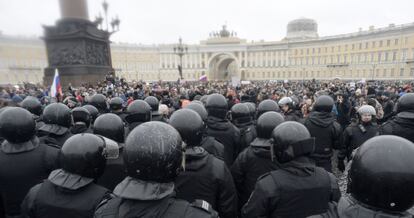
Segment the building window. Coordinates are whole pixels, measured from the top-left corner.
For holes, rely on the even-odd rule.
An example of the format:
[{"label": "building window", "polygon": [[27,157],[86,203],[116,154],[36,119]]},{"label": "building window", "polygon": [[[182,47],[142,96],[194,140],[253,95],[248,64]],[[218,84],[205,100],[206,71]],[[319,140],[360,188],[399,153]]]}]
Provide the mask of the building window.
[{"label": "building window", "polygon": [[372,48],[375,48],[376,44],[376,42],[374,40],[372,43]]},{"label": "building window", "polygon": [[355,48],[355,44],[352,44],[352,48],[350,49],[354,50]]},{"label": "building window", "polygon": [[331,49],[331,52],[334,52],[334,47],[332,45]]},{"label": "building window", "polygon": [[383,42],[384,41],[380,40],[379,45],[379,47],[382,47],[383,46]]},{"label": "building window", "polygon": [[395,50],[393,53],[392,61],[396,61],[397,57],[397,53]]},{"label": "building window", "polygon": [[359,50],[363,49],[362,48],[362,43],[359,43]]},{"label": "building window", "polygon": [[402,52],[401,60],[404,61],[406,60],[407,56],[407,49],[404,49]]},{"label": "building window", "polygon": [[321,48],[318,48],[318,54],[322,53],[321,52]]},{"label": "building window", "polygon": [[398,45],[399,40],[397,39],[395,39],[394,44],[394,45]]},{"label": "building window", "polygon": [[377,61],[380,62],[381,62],[381,59],[382,55],[381,57],[382,53],[380,52],[378,52],[378,57]]},{"label": "building window", "polygon": [[309,55],[309,48],[307,48],[306,54]]},{"label": "building window", "polygon": [[369,45],[368,41],[367,43],[366,41],[365,48],[366,49],[368,49]]},{"label": "building window", "polygon": [[348,45],[345,45],[345,51],[349,50],[348,49]]},{"label": "building window", "polygon": [[396,69],[392,68],[390,73],[390,77],[394,77],[395,70]]},{"label": "building window", "polygon": [[385,52],[384,59],[385,62],[388,62],[388,58],[389,54],[388,52]]},{"label": "building window", "polygon": [[410,73],[411,77],[414,77],[414,68],[410,68]]},{"label": "building window", "polygon": [[389,48],[391,41],[391,40],[387,40],[387,45]]},{"label": "building window", "polygon": [[404,68],[401,68],[400,71],[400,77],[403,77],[404,75]]},{"label": "building window", "polygon": [[387,69],[383,69],[383,76],[384,78],[387,77]]}]

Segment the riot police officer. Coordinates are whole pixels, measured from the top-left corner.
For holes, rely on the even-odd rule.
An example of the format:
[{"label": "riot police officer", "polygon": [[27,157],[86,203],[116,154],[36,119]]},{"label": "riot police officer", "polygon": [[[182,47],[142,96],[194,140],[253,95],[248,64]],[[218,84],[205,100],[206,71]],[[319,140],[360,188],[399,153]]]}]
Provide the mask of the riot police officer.
[{"label": "riot police officer", "polygon": [[285,120],[288,121],[294,121],[301,122],[302,120],[302,118],[296,110],[296,106],[293,100],[289,97],[283,97],[283,98],[279,100],[278,104],[280,107],[285,117]]},{"label": "riot police officer", "polygon": [[95,120],[99,115],[99,111],[98,110],[95,106],[91,105],[84,105],[83,108],[87,109],[89,111],[91,118],[91,124],[93,124]]},{"label": "riot police officer", "polygon": [[337,182],[335,176],[321,168],[315,166],[309,157],[315,147],[314,140],[305,126],[297,122],[288,121],[281,124],[274,129],[272,133],[273,144],[276,158],[281,164],[281,169],[273,171],[264,175],[258,179],[254,190],[248,201],[244,206],[242,210],[242,217],[306,217],[328,213],[328,209],[330,202],[336,202],[340,199],[340,194]]},{"label": "riot police officer", "polygon": [[[214,137],[203,134],[203,136],[202,140],[200,144],[206,151],[218,158],[222,160],[224,160],[224,145],[216,140]],[[196,111],[202,119],[204,123],[204,127],[203,132],[207,131],[206,130],[206,126],[205,122],[207,121],[208,114],[203,104],[195,103],[197,102],[193,101],[184,108],[189,109]]]},{"label": "riot police officer", "polygon": [[356,123],[352,123],[347,127],[343,133],[341,143],[341,149],[338,155],[338,169],[343,172],[345,169],[344,159],[346,158],[350,161],[352,152],[360,146],[366,141],[371,138],[378,135],[378,127],[375,121],[376,112],[374,107],[368,105],[364,105],[359,108],[357,112],[360,120]]},{"label": "riot police officer", "polygon": [[239,207],[241,208],[247,201],[250,195],[253,190],[257,180],[263,174],[280,168],[279,164],[273,155],[272,145],[270,140],[273,129],[284,121],[283,116],[279,113],[270,111],[261,115],[258,120],[256,128],[257,128],[257,136],[247,149],[241,152],[233,164],[231,170],[237,189],[239,200]]},{"label": "riot police officer", "polygon": [[98,110],[100,114],[107,113],[108,111],[108,105],[106,97],[102,94],[96,94],[92,96],[88,103],[93,106]]},{"label": "riot police officer", "polygon": [[21,103],[21,107],[26,109],[27,110],[31,113],[32,113],[36,122],[36,130],[38,130],[42,125],[43,127],[44,123],[41,116],[42,114],[42,106],[40,101],[35,97],[31,96],[27,96]]},{"label": "riot police officer", "polygon": [[361,217],[367,218],[382,217],[386,218],[407,217],[413,217],[405,211],[414,206],[414,158],[414,144],[406,139],[396,136],[387,135],[374,137],[368,140],[358,149],[353,158],[351,166],[348,175],[348,194],[342,197],[338,205],[338,212],[340,217],[348,218]]},{"label": "riot police officer", "polygon": [[165,119],[164,115],[159,112],[159,101],[156,97],[152,96],[149,96],[144,99],[145,103],[146,102],[150,105],[152,113],[151,116],[152,117],[151,119],[152,121],[156,121],[167,122],[166,117]]},{"label": "riot police officer", "polygon": [[315,137],[316,146],[312,157],[315,161],[317,166],[321,167],[330,172],[332,172],[331,158],[333,155],[333,149],[339,149],[340,145],[340,138],[342,133],[340,124],[336,122],[336,118],[332,112],[334,101],[330,96],[326,95],[322,95],[316,99],[316,101],[311,112],[305,121],[304,124],[309,131],[312,137]]},{"label": "riot police officer", "polygon": [[414,143],[414,93],[408,93],[399,98],[397,103],[396,110],[397,115],[392,119],[385,123],[380,127],[380,135],[396,135],[407,139]]},{"label": "riot police officer", "polygon": [[240,151],[242,151],[249,146],[249,145],[256,137],[256,130],[254,126],[254,123],[250,115],[250,111],[247,105],[241,103],[240,103],[233,105],[230,111],[232,123],[240,130]]},{"label": "riot police officer", "polygon": [[141,124],[146,122],[151,121],[151,109],[150,105],[146,102],[142,100],[135,100],[128,106],[127,111],[128,115],[125,118],[128,124],[128,130],[127,135],[137,126]]},{"label": "riot police officer", "polygon": [[213,137],[224,145],[225,153],[224,160],[228,166],[232,166],[231,165],[237,156],[240,150],[240,131],[229,121],[226,118],[228,110],[228,105],[226,100],[223,95],[217,94],[211,94],[208,98],[206,104],[206,108],[208,113],[207,126],[206,134]]},{"label": "riot police officer", "polygon": [[65,218],[88,217],[92,217],[96,208],[103,199],[110,198],[110,190],[95,184],[94,182],[104,171],[106,163],[106,158],[116,158],[118,155],[118,147],[114,141],[88,133],[74,135],[67,140],[61,148],[60,161],[62,168],[52,171],[46,181],[31,188],[22,204],[22,211],[23,217],[40,217],[49,218],[60,217]]},{"label": "riot police officer", "polygon": [[9,107],[0,113],[0,135],[5,139],[0,148],[0,191],[4,205],[6,214],[9,218],[20,215],[20,205],[28,190],[33,186],[39,183],[48,176],[50,172],[58,167],[58,160],[59,148],[46,145],[40,142],[36,135],[35,122],[31,113],[24,109],[15,107]]},{"label": "riot police officer", "polygon": [[114,193],[117,197],[110,199],[109,201],[103,202],[95,213],[95,218],[136,217],[141,217],[145,218],[154,217],[167,217],[172,218],[195,217],[218,217],[213,215],[214,212],[206,201],[199,205],[190,204],[183,200],[179,200],[174,197],[174,181],[178,174],[183,160],[183,155],[184,147],[179,133],[171,126],[162,122],[153,121],[137,126],[128,136],[125,143],[124,154],[124,160],[128,176],[115,188]]},{"label": "riot police officer", "polygon": [[123,111],[123,106],[124,102],[122,98],[118,97],[115,97],[110,100],[109,105],[111,113],[113,113],[117,115],[125,122],[125,118],[127,115],[128,114]]},{"label": "riot police officer", "polygon": [[49,144],[53,144],[61,147],[66,140],[71,136],[70,128],[72,124],[72,118],[70,109],[65,105],[61,103],[52,103],[45,108],[43,112],[43,120],[45,124],[38,130],[47,134],[43,136],[39,139],[44,143]]},{"label": "riot police officer", "polygon": [[110,190],[113,190],[117,184],[123,180],[127,175],[124,169],[123,156],[122,158],[123,152],[124,143],[125,135],[125,130],[123,122],[120,117],[116,115],[111,113],[107,113],[102,115],[97,118],[94,124],[93,131],[94,134],[100,135],[113,140],[118,143],[119,149],[119,157],[115,159],[108,159],[105,170],[102,176],[98,180],[98,184]]},{"label": "riot police officer", "polygon": [[177,197],[192,202],[197,199],[202,199],[210,203],[214,209],[218,212],[219,216],[225,218],[232,218],[237,216],[237,198],[236,191],[231,174],[229,170],[223,161],[216,158],[203,149],[200,145],[204,128],[203,122],[200,116],[194,111],[187,109],[180,109],[171,116],[169,123],[180,133],[182,140],[186,143],[185,154],[185,162],[184,171],[179,174],[175,181]]},{"label": "riot police officer", "polygon": [[259,103],[257,110],[257,119],[264,113],[269,111],[280,112],[280,109],[278,105],[275,101],[268,99],[265,100]]},{"label": "riot police officer", "polygon": [[71,128],[70,130],[72,134],[86,133],[90,133],[93,131],[90,129],[91,117],[89,112],[86,108],[80,107],[75,107],[71,112],[74,124]]}]

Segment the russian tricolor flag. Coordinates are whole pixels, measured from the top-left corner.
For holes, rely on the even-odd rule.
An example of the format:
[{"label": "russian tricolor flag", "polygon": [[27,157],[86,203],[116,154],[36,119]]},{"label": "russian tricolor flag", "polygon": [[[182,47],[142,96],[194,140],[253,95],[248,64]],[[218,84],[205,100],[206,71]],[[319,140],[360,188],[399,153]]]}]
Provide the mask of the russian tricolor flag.
[{"label": "russian tricolor flag", "polygon": [[203,81],[203,82],[207,81],[207,75],[202,75],[199,79],[199,81]]},{"label": "russian tricolor flag", "polygon": [[58,92],[59,93],[61,97],[62,95],[62,89],[60,81],[59,72],[58,74],[58,70],[56,67],[55,72],[55,73],[50,93],[51,93],[51,97],[57,97]]}]

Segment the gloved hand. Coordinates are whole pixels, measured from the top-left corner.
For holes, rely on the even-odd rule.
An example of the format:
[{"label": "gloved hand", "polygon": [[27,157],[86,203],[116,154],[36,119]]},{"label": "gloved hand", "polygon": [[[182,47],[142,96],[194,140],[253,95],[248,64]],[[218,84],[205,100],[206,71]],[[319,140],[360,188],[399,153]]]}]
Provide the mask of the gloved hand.
[{"label": "gloved hand", "polygon": [[337,166],[339,171],[344,172],[345,168],[345,165],[344,160],[339,160],[338,158],[338,165]]}]

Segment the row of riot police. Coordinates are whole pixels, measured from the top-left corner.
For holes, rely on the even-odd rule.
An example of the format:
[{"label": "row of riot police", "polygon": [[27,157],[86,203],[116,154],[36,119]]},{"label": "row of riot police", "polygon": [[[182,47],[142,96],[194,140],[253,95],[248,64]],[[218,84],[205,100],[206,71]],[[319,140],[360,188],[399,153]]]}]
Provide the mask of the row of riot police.
[{"label": "row of riot police", "polygon": [[[34,117],[33,107],[22,104],[27,110],[15,107],[2,109],[0,113],[0,136],[4,139],[0,148],[0,189],[6,217],[222,217],[306,217],[310,216],[331,217],[405,217],[414,203],[414,177],[413,164],[414,144],[408,140],[397,136],[380,136],[368,126],[373,111],[368,107],[361,107],[359,113],[361,117],[360,123],[348,127],[342,134],[331,115],[333,101],[327,96],[320,96],[315,103],[313,112],[301,123],[287,120],[279,111],[279,105],[271,100],[262,101],[257,108],[250,103],[235,104],[231,110],[231,122],[228,118],[228,105],[223,95],[212,94],[204,101],[194,101],[184,108],[174,112],[169,120],[151,121],[153,107],[146,101],[136,100],[127,107],[126,112],[112,107],[113,113],[106,113],[106,98],[100,96],[88,106],[71,110],[61,103],[50,104]],[[399,99],[396,118],[383,125],[380,132],[386,134],[410,136],[396,129],[400,123],[406,124],[413,120],[414,96],[407,94]],[[353,159],[349,172],[348,193],[341,197],[336,178],[329,172],[332,168],[329,161],[333,148],[339,148],[342,162],[346,158]],[[339,141],[346,141],[346,147],[335,144]],[[348,152],[357,149],[353,158]],[[354,132],[354,126],[360,131],[361,136]],[[349,138],[340,140],[346,133]]]}]

